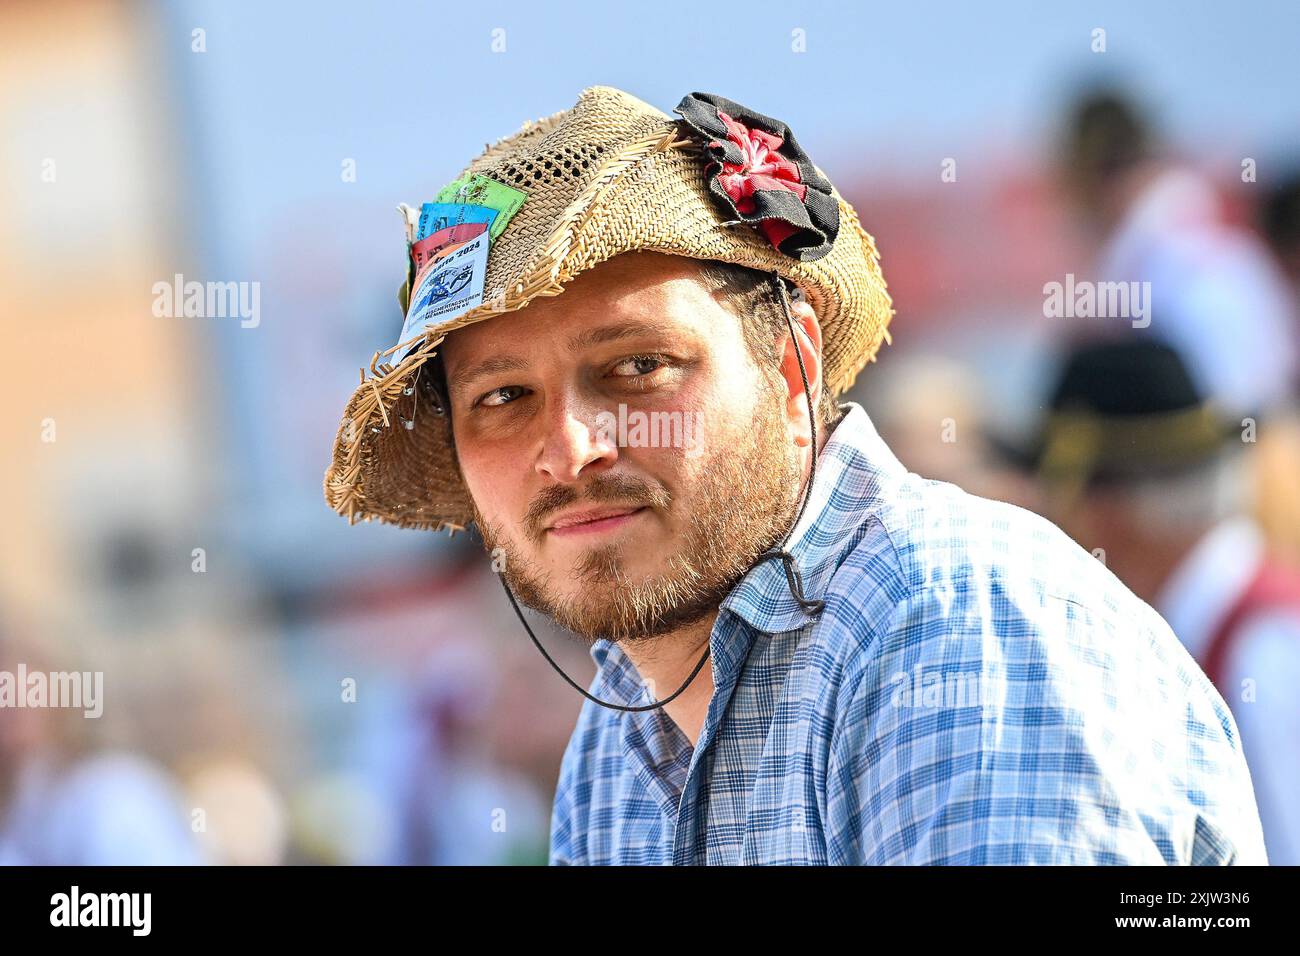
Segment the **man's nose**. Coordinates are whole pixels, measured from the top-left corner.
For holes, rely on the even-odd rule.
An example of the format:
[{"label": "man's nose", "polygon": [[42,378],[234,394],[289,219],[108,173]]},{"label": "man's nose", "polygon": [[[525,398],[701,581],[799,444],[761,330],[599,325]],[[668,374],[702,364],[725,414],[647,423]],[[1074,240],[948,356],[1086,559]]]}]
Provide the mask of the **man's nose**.
[{"label": "man's nose", "polygon": [[538,473],[557,482],[572,483],[592,472],[613,464],[618,457],[616,444],[606,428],[601,427],[601,410],[573,395],[558,397],[549,403],[543,422],[542,447],[535,466]]}]

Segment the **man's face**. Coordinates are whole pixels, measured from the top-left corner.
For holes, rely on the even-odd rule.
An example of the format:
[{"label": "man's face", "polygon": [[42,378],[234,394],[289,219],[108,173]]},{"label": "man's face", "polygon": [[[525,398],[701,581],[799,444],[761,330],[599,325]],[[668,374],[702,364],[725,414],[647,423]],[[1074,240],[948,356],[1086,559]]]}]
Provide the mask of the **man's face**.
[{"label": "man's face", "polygon": [[745,344],[738,318],[719,304],[697,278],[694,260],[651,253],[628,253],[581,274],[559,297],[536,299],[524,309],[455,331],[443,345],[457,457],[486,547],[504,557],[505,578],[518,598],[583,637],[633,640],[656,637],[711,612],[758,555],[778,541],[794,515],[801,473],[788,421],[789,393],[777,370],[758,364]]}]

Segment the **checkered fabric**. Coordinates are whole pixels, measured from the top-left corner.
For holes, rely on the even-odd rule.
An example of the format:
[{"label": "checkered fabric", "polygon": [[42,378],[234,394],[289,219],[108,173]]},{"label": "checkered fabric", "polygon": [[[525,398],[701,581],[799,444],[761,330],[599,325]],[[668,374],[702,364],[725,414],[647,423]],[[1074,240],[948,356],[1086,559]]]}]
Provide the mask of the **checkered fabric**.
[{"label": "checkered fabric", "polygon": [[[1266,862],[1256,802],[1234,719],[1225,703],[1160,616],[1123,586],[1104,564],[1036,514],[909,473],[881,440],[863,407],[845,402],[846,413],[820,454],[813,493],[789,546],[802,572],[807,597],[824,599],[824,611],[813,620],[794,602],[779,561],[753,567],[724,600],[710,637],[714,691],[696,747],[661,709],[621,713],[586,701],[565,754],[552,811],[551,864],[1213,864]],[[634,705],[651,701],[634,666],[617,644],[598,639],[591,650],[599,669],[589,691],[603,699]]]}]

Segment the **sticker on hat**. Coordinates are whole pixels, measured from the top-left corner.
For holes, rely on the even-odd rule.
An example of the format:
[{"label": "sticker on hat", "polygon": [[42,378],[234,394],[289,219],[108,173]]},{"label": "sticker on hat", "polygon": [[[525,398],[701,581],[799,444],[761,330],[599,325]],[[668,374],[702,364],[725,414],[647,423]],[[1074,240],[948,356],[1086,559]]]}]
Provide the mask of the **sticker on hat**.
[{"label": "sticker on hat", "polygon": [[[407,342],[436,321],[446,321],[482,303],[488,250],[527,198],[527,192],[501,183],[480,174],[453,181],[439,190],[434,202],[421,204],[418,221],[414,210],[402,203],[399,207],[407,224],[408,276],[397,297],[406,315],[398,344]],[[393,364],[402,361],[404,354],[392,357]]]},{"label": "sticker on hat", "polygon": [[437,232],[453,226],[469,223],[481,223],[489,226],[499,213],[496,209],[485,205],[455,202],[433,202],[422,204],[418,224],[416,241],[422,240]]},{"label": "sticker on hat", "polygon": [[451,252],[460,245],[487,232],[489,223],[485,222],[465,222],[443,228],[412,244],[410,251],[413,267],[416,274],[431,262]]},{"label": "sticker on hat", "polygon": [[437,195],[436,201],[440,203],[458,203],[473,204],[490,208],[499,213],[490,226],[490,239],[496,239],[527,198],[527,192],[506,185],[482,175],[475,175],[464,179],[458,179],[444,187]]},{"label": "sticker on hat", "polygon": [[[430,261],[416,277],[408,311],[398,342],[407,343],[431,326],[452,319],[482,303],[490,239],[488,233],[483,233],[443,255]],[[394,358],[394,365],[405,357],[404,353]]]}]

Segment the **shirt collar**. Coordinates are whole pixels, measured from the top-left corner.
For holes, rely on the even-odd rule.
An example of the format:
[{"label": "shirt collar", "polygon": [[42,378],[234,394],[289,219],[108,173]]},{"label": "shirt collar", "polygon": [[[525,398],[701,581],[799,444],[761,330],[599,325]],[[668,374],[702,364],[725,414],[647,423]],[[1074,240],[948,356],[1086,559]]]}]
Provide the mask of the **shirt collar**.
[{"label": "shirt collar", "polygon": [[[879,498],[883,478],[906,474],[906,470],[879,435],[865,409],[853,402],[842,402],[843,415],[818,455],[815,481],[802,516],[784,548],[792,554],[802,577],[804,594],[807,599],[823,598],[831,577],[857,539],[856,531],[863,525],[874,501]],[[721,611],[734,613],[760,632],[775,634],[797,629],[811,619],[792,595],[782,561],[769,558],[746,573],[721,604]]]},{"label": "shirt collar", "polygon": [[[882,478],[906,474],[906,469],[880,437],[866,411],[856,402],[841,402],[843,414],[818,455],[815,481],[803,513],[786,545],[802,575],[805,598],[822,598],[832,575],[856,540],[855,532],[863,525],[873,500],[879,496]],[[810,619],[791,594],[782,562],[771,558],[754,566],[743,576],[720,605],[720,614],[733,613],[759,632],[775,635],[800,628]],[[628,691],[635,687],[634,669],[615,643],[601,637],[594,642],[589,651],[598,668],[602,668],[612,651],[616,659],[602,684],[607,688]],[[727,655],[748,652],[748,648],[714,647],[711,653]]]}]

